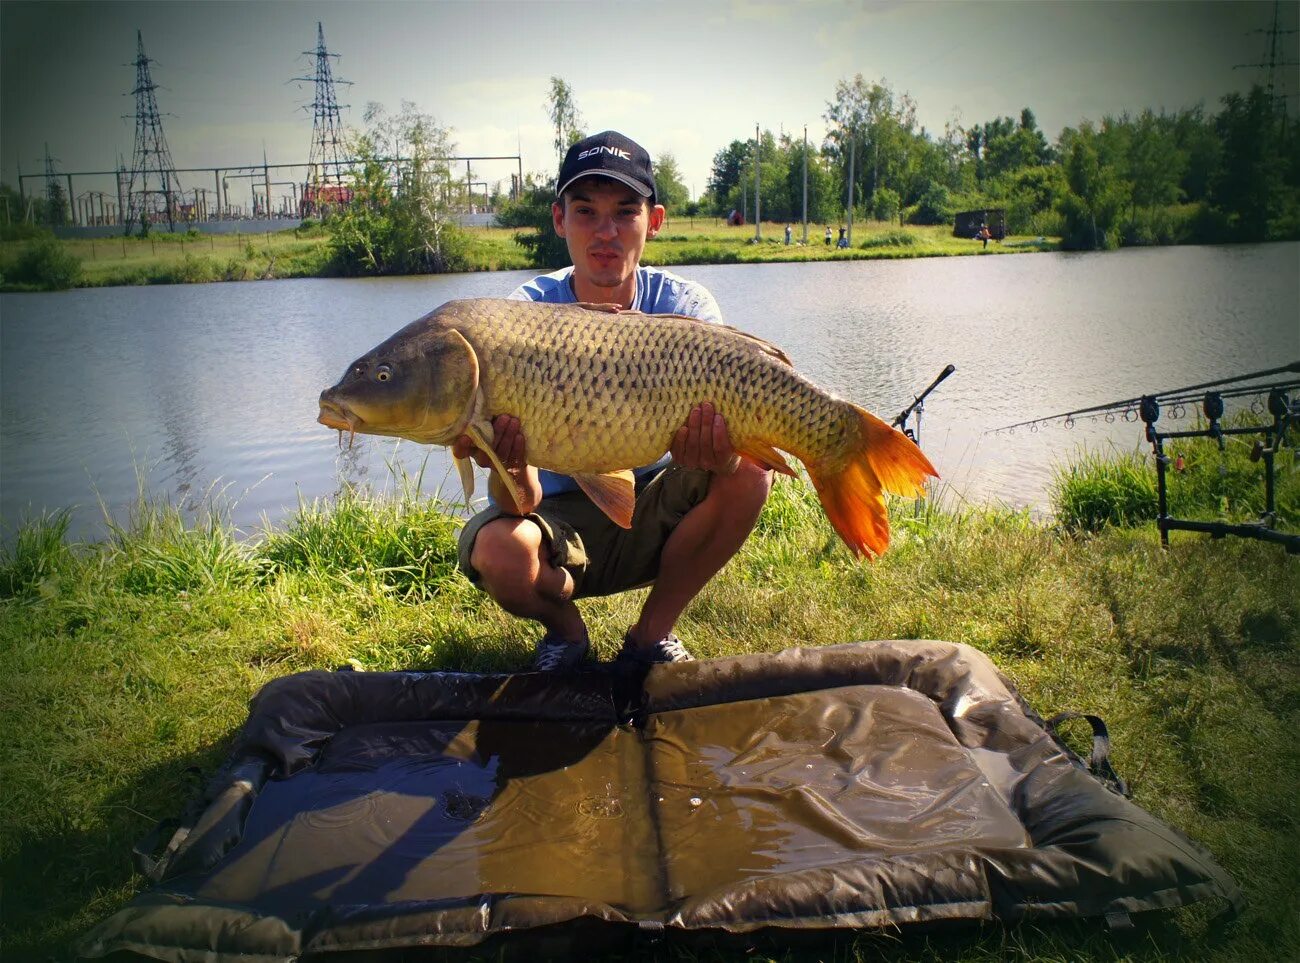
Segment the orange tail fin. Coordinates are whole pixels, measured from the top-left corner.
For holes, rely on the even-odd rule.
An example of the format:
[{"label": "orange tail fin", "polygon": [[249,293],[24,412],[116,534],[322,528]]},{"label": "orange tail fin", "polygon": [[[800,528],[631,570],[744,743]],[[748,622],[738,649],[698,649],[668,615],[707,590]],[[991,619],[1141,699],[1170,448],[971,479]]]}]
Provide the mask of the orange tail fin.
[{"label": "orange tail fin", "polygon": [[913,441],[878,418],[855,406],[861,428],[857,448],[839,468],[829,469],[823,464],[808,464],[808,470],[825,512],[835,530],[855,554],[877,556],[885,551],[889,543],[889,526],[883,491],[905,496],[920,494],[927,476],[938,477],[932,465]]}]

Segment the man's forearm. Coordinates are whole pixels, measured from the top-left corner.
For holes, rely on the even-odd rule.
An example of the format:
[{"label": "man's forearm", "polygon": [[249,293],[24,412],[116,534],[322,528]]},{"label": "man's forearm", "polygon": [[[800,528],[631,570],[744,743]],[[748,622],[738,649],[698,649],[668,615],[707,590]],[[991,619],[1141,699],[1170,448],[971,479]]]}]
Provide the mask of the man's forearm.
[{"label": "man's forearm", "polygon": [[[515,477],[524,503],[518,506],[518,513],[522,515],[532,512],[540,501],[542,496],[541,487],[537,468],[528,466]],[[515,503],[513,496],[507,489],[498,472],[492,471],[489,477],[488,490],[491,498],[506,514],[515,514]]]}]

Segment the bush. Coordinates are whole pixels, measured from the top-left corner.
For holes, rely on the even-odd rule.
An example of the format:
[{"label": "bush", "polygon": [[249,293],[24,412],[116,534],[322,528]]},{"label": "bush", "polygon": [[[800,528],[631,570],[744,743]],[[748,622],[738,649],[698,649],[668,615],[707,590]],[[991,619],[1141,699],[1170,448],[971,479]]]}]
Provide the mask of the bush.
[{"label": "bush", "polygon": [[955,211],[952,206],[948,189],[941,184],[931,183],[922,195],[908,217],[909,223],[929,225],[948,224],[953,221]]},{"label": "bush", "polygon": [[872,199],[872,212],[876,220],[891,222],[897,219],[901,208],[901,199],[899,193],[887,187],[877,188]]},{"label": "bush", "polygon": [[70,558],[70,553],[64,541],[70,519],[70,510],[62,509],[38,518],[20,526],[11,544],[0,543],[0,598],[16,598],[38,593],[45,582],[63,568]]},{"label": "bush", "polygon": [[4,271],[6,283],[18,285],[28,289],[49,291],[66,289],[76,286],[82,279],[82,262],[61,244],[52,234],[46,233],[31,243]]},{"label": "bush", "polygon": [[498,225],[524,229],[514,235],[514,240],[528,252],[530,263],[535,267],[552,269],[567,266],[570,262],[566,242],[555,234],[552,217],[553,191],[548,185],[533,183],[516,200],[503,204],[497,216]]},{"label": "bush", "polygon": [[1096,532],[1109,525],[1130,526],[1154,519],[1157,513],[1157,498],[1154,473],[1146,464],[1143,454],[1135,452],[1117,458],[1088,453],[1066,468],[1059,470],[1053,482],[1052,499],[1058,522],[1071,529]]},{"label": "bush", "polygon": [[1164,206],[1152,208],[1139,208],[1125,226],[1122,236],[1122,245],[1129,246],[1171,245],[1187,243],[1193,234],[1194,224],[1198,212],[1195,206]]},{"label": "bush", "polygon": [[901,247],[912,246],[918,243],[920,238],[915,234],[901,228],[870,236],[859,245],[860,248],[867,249],[886,247]]}]

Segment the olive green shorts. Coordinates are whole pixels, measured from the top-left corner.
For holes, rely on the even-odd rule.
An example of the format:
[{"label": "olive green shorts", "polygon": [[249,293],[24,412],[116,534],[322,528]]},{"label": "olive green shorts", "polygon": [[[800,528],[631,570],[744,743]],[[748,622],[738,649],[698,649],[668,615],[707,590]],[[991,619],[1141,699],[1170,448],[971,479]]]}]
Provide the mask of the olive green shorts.
[{"label": "olive green shorts", "polygon": [[[541,528],[552,565],[568,569],[575,582],[574,598],[608,595],[650,584],[657,578],[663,546],[683,517],[706,497],[712,473],[671,464],[638,488],[631,529],[625,530],[616,525],[582,492],[568,492],[546,498],[527,517]],[[494,505],[472,517],[460,532],[458,558],[460,568],[474,584],[479,584],[479,576],[470,563],[472,548],[479,531],[490,522],[509,516]]]}]

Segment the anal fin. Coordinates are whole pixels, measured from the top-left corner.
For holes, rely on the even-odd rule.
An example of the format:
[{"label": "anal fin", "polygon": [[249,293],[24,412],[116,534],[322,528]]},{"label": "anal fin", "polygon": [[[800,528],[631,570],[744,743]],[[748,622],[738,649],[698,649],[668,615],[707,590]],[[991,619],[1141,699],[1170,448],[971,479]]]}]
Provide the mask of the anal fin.
[{"label": "anal fin", "polygon": [[610,519],[624,529],[631,529],[635,498],[635,482],[632,470],[628,469],[602,474],[579,473],[572,476],[577,484]]},{"label": "anal fin", "polygon": [[796,477],[796,472],[790,466],[782,454],[777,450],[764,442],[754,439],[748,439],[741,445],[736,446],[735,450],[743,457],[747,458],[763,467],[792,477]]}]

